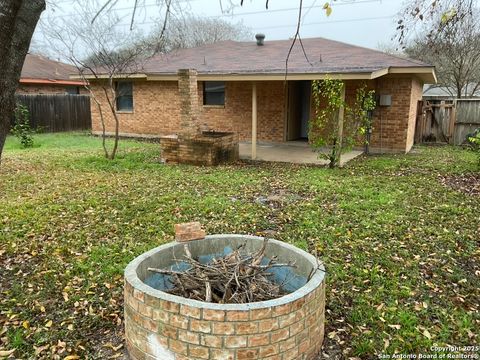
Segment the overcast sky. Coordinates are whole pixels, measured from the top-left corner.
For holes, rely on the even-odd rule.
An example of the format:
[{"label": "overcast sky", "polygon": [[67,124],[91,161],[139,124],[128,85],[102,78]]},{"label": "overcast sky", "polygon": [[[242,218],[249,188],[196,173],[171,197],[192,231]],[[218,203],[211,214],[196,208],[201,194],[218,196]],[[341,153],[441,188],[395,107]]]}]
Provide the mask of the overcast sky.
[{"label": "overcast sky", "polygon": [[[394,33],[395,25],[395,16],[401,8],[401,0],[353,0],[339,1],[333,5],[333,13],[328,18],[322,8],[326,0],[305,0],[304,5],[301,33],[302,37],[323,37],[374,48],[381,42],[388,43]],[[269,0],[269,10],[265,10],[265,1],[259,0],[246,0],[243,7],[235,9],[233,15],[224,18],[234,21],[242,21],[247,26],[251,28],[254,33],[261,32],[266,35],[266,39],[288,39],[294,35],[297,21],[299,1],[291,0]],[[217,15],[221,12],[216,1],[198,0],[191,3],[193,10],[208,16]]]},{"label": "overcast sky", "polygon": [[[304,0],[304,6],[301,33],[302,37],[324,37],[349,43],[372,48],[376,48],[381,44],[392,44],[392,37],[395,33],[396,22],[395,18],[402,6],[403,0],[339,0],[332,5],[333,11],[329,18],[322,9],[325,0]],[[232,22],[241,22],[255,33],[260,32],[266,34],[266,40],[285,39],[291,38],[294,34],[298,15],[298,0],[269,0],[269,10],[265,10],[265,0],[245,0],[243,7],[237,7],[226,13],[229,1],[223,0],[223,13],[219,0],[179,0],[182,8],[198,16],[219,17]],[[138,11],[135,21],[135,26],[147,32],[152,27],[159,12],[156,0],[144,0],[144,7]],[[78,0],[51,0],[56,6],[49,5],[41,18],[55,17],[68,18],[72,12],[74,3],[82,3]],[[134,0],[119,0],[115,8],[125,17],[123,27],[128,28],[133,6]],[[41,48],[42,36],[41,28],[38,28],[34,37],[33,47]],[[239,0],[232,0],[239,4]]]}]

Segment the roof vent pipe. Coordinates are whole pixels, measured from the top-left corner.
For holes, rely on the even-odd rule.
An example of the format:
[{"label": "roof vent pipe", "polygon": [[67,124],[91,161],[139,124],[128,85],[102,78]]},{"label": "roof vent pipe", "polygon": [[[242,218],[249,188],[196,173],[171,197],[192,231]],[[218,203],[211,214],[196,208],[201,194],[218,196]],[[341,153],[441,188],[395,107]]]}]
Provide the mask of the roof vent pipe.
[{"label": "roof vent pipe", "polygon": [[256,34],[255,37],[257,41],[257,45],[259,46],[263,46],[264,44],[265,35],[260,33],[258,34]]}]

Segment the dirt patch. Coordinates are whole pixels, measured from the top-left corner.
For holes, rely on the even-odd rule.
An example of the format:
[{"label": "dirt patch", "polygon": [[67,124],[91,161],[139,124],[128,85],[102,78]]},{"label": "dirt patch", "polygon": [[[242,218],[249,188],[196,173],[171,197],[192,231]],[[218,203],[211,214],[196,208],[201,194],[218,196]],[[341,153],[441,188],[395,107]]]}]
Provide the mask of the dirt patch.
[{"label": "dirt patch", "polygon": [[302,201],[305,197],[299,194],[292,192],[287,189],[274,189],[272,193],[266,196],[262,195],[257,196],[254,201],[259,204],[268,206],[275,209],[280,208],[287,204]]},{"label": "dirt patch", "polygon": [[473,196],[480,196],[480,173],[465,173],[467,174],[455,175],[445,175],[447,176],[440,175],[439,178],[440,182],[445,186],[449,187],[468,195]]}]

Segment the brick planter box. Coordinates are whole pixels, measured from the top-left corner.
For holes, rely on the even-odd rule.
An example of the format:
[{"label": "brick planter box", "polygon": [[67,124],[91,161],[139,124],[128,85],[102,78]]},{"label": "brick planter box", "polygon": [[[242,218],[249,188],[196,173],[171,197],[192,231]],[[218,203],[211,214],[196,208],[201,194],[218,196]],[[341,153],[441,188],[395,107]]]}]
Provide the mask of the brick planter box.
[{"label": "brick planter box", "polygon": [[182,163],[197,165],[213,166],[223,163],[233,162],[239,159],[239,152],[238,135],[233,133],[211,132],[206,132],[192,137],[179,137],[175,135],[164,136],[160,138],[160,144],[162,153],[161,157],[164,162],[173,164]]},{"label": "brick planter box", "polygon": [[[125,269],[125,325],[127,349],[132,359],[190,360],[203,359],[267,359],[272,360],[303,359],[315,359],[320,351],[324,337],[325,297],[324,269],[313,256],[288,244],[274,240],[270,240],[265,254],[276,254],[279,262],[296,260],[295,276],[306,281],[295,291],[278,299],[247,304],[216,304],[187,299],[169,294],[151,287],[144,282],[151,273],[147,272],[148,267],[167,267],[175,263],[174,258],[181,259],[183,252],[183,244],[173,243],[158,247],[134,259]],[[213,235],[201,240],[188,243],[193,256],[209,254],[229,246],[233,248],[237,245],[247,242],[246,250],[249,252],[257,250],[262,246],[263,238],[238,235]],[[310,280],[306,280],[311,273]]]}]

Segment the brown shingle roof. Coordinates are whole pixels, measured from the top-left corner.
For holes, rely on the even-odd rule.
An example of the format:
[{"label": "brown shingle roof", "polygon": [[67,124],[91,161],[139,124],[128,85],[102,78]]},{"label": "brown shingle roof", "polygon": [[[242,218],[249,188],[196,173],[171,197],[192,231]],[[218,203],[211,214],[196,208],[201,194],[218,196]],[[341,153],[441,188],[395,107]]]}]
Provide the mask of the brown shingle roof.
[{"label": "brown shingle roof", "polygon": [[[292,40],[267,41],[264,46],[258,46],[255,41],[247,42],[224,41],[196,48],[184,49],[165,55],[159,55],[146,62],[144,69],[146,74],[175,74],[180,68],[192,68],[197,70],[199,74],[281,74],[285,72],[285,62]],[[289,59],[288,72],[292,74],[325,73],[367,73],[392,67],[409,68],[430,67],[432,66],[415,60],[397,57],[378,51],[322,38],[303,39],[303,43],[308,60],[305,57],[298,40]]]},{"label": "brown shingle roof", "polygon": [[24,83],[32,82],[36,83],[40,82],[61,83],[71,83],[70,75],[78,73],[77,68],[74,66],[49,59],[40,55],[27,54],[21,73],[21,82]]}]

